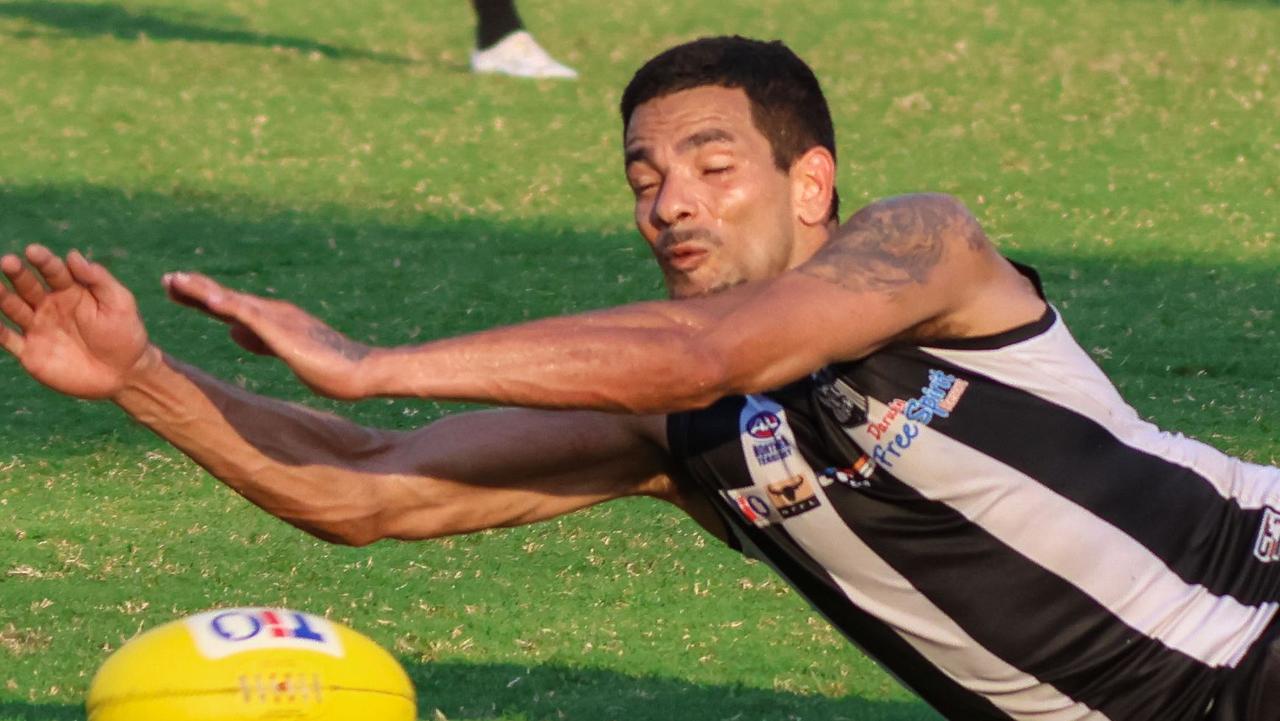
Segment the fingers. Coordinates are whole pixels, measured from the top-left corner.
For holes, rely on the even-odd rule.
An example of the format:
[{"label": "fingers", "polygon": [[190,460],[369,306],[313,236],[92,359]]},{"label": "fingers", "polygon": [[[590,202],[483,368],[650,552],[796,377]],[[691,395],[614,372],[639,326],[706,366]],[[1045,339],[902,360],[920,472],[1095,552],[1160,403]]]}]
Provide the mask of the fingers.
[{"label": "fingers", "polygon": [[0,323],[0,347],[16,357],[21,355],[23,351],[25,340],[22,336],[2,323]]},{"label": "fingers", "polygon": [[[25,344],[25,336],[35,321],[37,308],[55,293],[66,291],[81,285],[94,295],[102,305],[126,308],[132,304],[132,295],[101,266],[89,262],[78,251],[71,251],[65,261],[43,245],[34,244],[27,247],[24,253],[27,263],[14,253],[0,257],[0,270],[13,286],[11,291],[0,282],[0,346],[11,353],[19,354]],[[17,329],[4,327],[3,320],[11,322]]]},{"label": "fingers", "polygon": [[234,320],[243,320],[245,315],[250,312],[256,300],[254,296],[229,290],[206,276],[196,273],[177,272],[164,275],[163,283],[170,298],[176,302],[195,308],[226,322]]},{"label": "fingers", "polygon": [[[9,290],[4,284],[0,282],[0,312],[10,321],[24,331],[28,329],[34,317],[34,312],[31,306],[18,294]],[[23,263],[17,256],[9,254],[0,259],[0,268],[6,277],[13,278],[18,277],[23,270]]]},{"label": "fingers", "polygon": [[50,290],[55,291],[65,290],[71,287],[74,283],[65,263],[60,258],[45,247],[40,245],[32,245],[27,247],[26,254],[27,260],[39,271]]},{"label": "fingers", "polygon": [[269,302],[250,294],[233,291],[224,287],[206,276],[195,273],[176,272],[164,275],[163,283],[170,299],[180,304],[192,307],[230,325],[230,337],[241,347],[255,354],[273,356],[278,355],[254,327],[261,318],[263,304]]},{"label": "fingers", "polygon": [[[185,278],[186,273],[167,273],[162,278],[162,284],[165,289],[167,297],[175,303],[196,309],[207,314],[216,316],[207,305],[189,292]],[[222,321],[231,320],[225,317],[219,317]]]},{"label": "fingers", "polygon": [[35,313],[30,306],[17,295],[7,289],[4,285],[0,283],[0,313],[24,332],[29,329]]},{"label": "fingers", "polygon": [[[29,267],[16,255],[5,255],[0,261],[0,269],[13,285],[14,295],[0,296],[0,310],[21,327],[27,327],[26,318],[42,303],[49,293],[68,290],[79,282],[87,286],[96,296],[105,295],[110,299],[118,301],[120,291],[127,293],[102,267],[88,262],[78,251],[71,251],[66,262],[43,245],[34,244],[27,247],[25,254]],[[24,304],[26,309],[19,307],[19,303]]]},{"label": "fingers", "polygon": [[18,296],[30,307],[34,308],[42,302],[46,295],[46,290],[40,281],[30,269],[15,255],[6,255],[0,261],[0,269],[9,280]]}]

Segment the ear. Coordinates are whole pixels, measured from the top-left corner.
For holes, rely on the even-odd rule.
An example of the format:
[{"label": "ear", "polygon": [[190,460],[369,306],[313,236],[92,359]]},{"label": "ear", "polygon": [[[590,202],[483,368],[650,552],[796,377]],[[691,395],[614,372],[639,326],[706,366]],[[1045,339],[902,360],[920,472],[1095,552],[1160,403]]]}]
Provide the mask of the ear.
[{"label": "ear", "polygon": [[835,173],[835,162],[830,152],[822,146],[813,146],[793,162],[790,171],[792,191],[792,200],[798,219],[803,223],[810,226],[825,225],[829,222],[830,207],[834,193]]}]

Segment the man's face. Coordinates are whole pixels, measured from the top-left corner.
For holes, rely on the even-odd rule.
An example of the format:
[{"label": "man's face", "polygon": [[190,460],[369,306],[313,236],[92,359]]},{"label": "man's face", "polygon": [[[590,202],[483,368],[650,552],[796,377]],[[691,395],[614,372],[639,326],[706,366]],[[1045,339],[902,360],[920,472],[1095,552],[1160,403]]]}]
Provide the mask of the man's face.
[{"label": "man's face", "polygon": [[671,298],[684,298],[710,294],[744,282],[772,277],[787,269],[795,243],[795,215],[792,208],[790,176],[774,164],[771,146],[752,121],[749,100],[743,90],[706,85],[654,99],[635,107],[626,131],[625,145],[627,179],[635,195],[635,218],[638,229],[650,245],[663,271]]}]

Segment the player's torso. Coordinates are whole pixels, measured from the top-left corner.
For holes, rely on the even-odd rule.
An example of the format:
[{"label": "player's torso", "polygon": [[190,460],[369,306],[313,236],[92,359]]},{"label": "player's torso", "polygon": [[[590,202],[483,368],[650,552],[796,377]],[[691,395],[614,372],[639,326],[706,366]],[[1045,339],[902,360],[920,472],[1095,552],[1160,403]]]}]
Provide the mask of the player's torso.
[{"label": "player's torso", "polygon": [[1273,470],[1239,463],[1199,443],[1162,433],[1137,418],[1051,312],[1041,322],[995,337],[944,348],[893,347],[771,393],[727,399],[704,411],[672,419],[672,449],[697,484],[715,494],[738,542],[779,570],[834,623],[936,707],[956,719],[1192,719],[1201,713],[1222,675],[1236,666],[1273,617],[1280,579],[1269,554],[1280,557],[1280,519],[1272,532],[1267,504],[1280,505],[1280,481]]}]

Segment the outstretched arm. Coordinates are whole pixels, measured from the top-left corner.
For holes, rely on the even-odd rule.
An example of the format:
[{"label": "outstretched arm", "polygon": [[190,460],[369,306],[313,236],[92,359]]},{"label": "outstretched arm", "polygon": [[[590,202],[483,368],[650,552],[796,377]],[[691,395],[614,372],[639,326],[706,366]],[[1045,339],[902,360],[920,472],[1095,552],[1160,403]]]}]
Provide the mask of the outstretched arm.
[{"label": "outstretched arm", "polygon": [[456,414],[409,433],[368,428],[307,408],[252,394],[165,356],[154,367],[132,379],[114,399],[127,412],[173,444],[237,492],[266,511],[320,538],[359,546],[382,538],[419,539],[536,522],[625,495],[651,495],[686,506],[664,471],[664,453],[658,443],[663,419],[616,416],[596,413],[504,409]]},{"label": "outstretched arm", "polygon": [[702,516],[696,503],[681,498],[664,472],[663,419],[515,409],[457,415],[409,433],[370,429],[300,406],[251,394],[170,358],[149,343],[131,294],[102,267],[73,252],[66,263],[43,247],[34,246],[27,251],[28,268],[14,255],[0,259],[13,290],[0,283],[0,311],[13,327],[0,323],[0,343],[38,380],[56,390],[82,398],[109,398],[252,502],[293,525],[331,541],[360,545],[383,537],[424,538],[537,521],[620,496],[643,494],[664,498]]},{"label": "outstretched arm", "polygon": [[290,304],[231,291],[200,275],[176,275],[167,279],[171,295],[232,323],[233,333],[244,346],[277,354],[312,388],[331,397],[414,396],[544,408],[581,408],[639,413],[665,413],[704,406],[725,395],[759,391],[783,385],[832,362],[859,358],[892,341],[990,334],[1038,318],[1044,306],[1027,282],[997,253],[967,210],[952,197],[922,194],[879,201],[854,215],[809,262],[772,280],[744,284],[710,297],[635,304],[581,315],[552,318],[409,347],[377,350],[352,342]]}]

